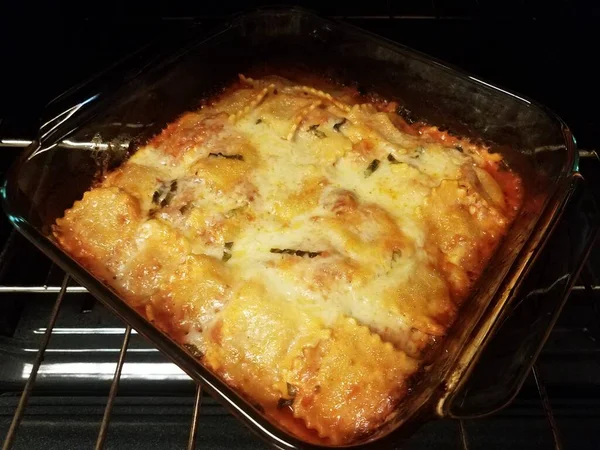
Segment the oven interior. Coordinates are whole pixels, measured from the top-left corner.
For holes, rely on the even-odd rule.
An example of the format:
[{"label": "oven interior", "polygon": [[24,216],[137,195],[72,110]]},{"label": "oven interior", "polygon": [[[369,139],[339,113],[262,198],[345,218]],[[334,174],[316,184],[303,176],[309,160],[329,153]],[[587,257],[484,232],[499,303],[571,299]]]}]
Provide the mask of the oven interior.
[{"label": "oven interior", "polygon": [[[146,342],[112,316],[82,288],[67,283],[63,274],[13,231],[4,220],[2,224],[3,247],[0,271],[0,294],[3,298],[3,334],[2,395],[3,420],[0,424],[7,432],[14,411],[26,413],[21,427],[51,428],[43,417],[66,418],[68,439],[94,441],[100,429],[99,440],[126,448],[124,441],[134,444],[137,435],[126,428],[134,424],[161,424],[166,438],[185,445],[185,438],[195,439],[196,433],[216,446],[239,445],[258,442],[207,397],[200,399],[200,393],[186,375],[165,360]],[[559,404],[560,415],[554,413],[548,392],[570,391],[576,397],[579,385],[592,390],[593,365],[574,360],[574,350],[585,356],[594,353],[597,333],[597,294],[593,253],[571,292],[571,298],[533,372],[533,377],[526,384],[513,409],[489,423],[467,419],[455,422],[441,421],[427,425],[409,440],[417,448],[428,443],[459,439],[466,444],[480,442],[486,428],[499,433],[515,417],[534,416],[532,430],[550,429],[550,434],[523,430],[523,439],[538,442],[561,442],[563,433],[572,437],[573,431],[561,432],[556,414],[567,424],[567,431],[574,428],[572,417],[583,410]],[[566,262],[585,252],[577,244],[589,217],[578,208],[594,210],[587,192],[575,198],[579,208],[572,206],[565,214],[579,216],[580,222],[564,229],[559,243],[554,258],[563,263],[562,270],[571,275],[576,271],[576,262]],[[464,404],[472,403],[476,412],[478,404],[471,399],[502,398],[506,393],[491,392],[503,383],[480,383],[469,388],[476,394],[465,395]],[[371,18],[355,19],[361,25],[368,21],[373,31],[381,33],[406,19],[388,18],[384,20]],[[36,381],[29,377],[36,367],[37,351],[47,335],[50,339]],[[24,388],[33,394],[27,409],[17,409],[19,391]],[[594,174],[599,168],[591,153],[580,165]],[[16,444],[22,445],[35,439],[21,428]],[[565,291],[566,285],[548,284],[547,290]],[[16,158],[18,151],[12,150],[5,159],[3,150],[3,161]],[[94,425],[83,419],[85,415],[100,419]],[[490,369],[479,380],[495,379]],[[221,431],[228,427],[237,431],[228,434]],[[536,304],[544,303],[539,291]],[[440,18],[434,17],[431,22],[440,24]],[[157,412],[161,408],[168,413],[163,416]],[[550,275],[538,273],[540,280]],[[587,406],[592,416],[593,404]],[[106,427],[112,417],[113,427]],[[545,388],[548,377],[551,389]],[[577,378],[574,373],[586,374]]]}]

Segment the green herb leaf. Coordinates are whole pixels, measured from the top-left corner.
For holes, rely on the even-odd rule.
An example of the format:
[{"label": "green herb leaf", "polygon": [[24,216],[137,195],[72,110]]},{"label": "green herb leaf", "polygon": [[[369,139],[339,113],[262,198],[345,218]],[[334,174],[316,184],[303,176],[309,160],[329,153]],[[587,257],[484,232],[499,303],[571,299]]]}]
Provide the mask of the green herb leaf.
[{"label": "green herb leaf", "polygon": [[414,159],[418,159],[419,157],[425,153],[425,148],[421,146],[415,148],[412,155],[409,156]]},{"label": "green herb leaf", "polygon": [[244,159],[243,155],[235,154],[231,155],[227,155],[220,152],[216,153],[209,153],[209,157],[221,157],[227,159],[232,159],[237,160],[244,161]]},{"label": "green herb leaf", "polygon": [[392,154],[388,154],[387,159],[391,164],[398,164],[401,163],[397,160],[395,158]]},{"label": "green herb leaf", "polygon": [[335,124],[334,124],[333,128],[336,132],[340,132],[340,127],[346,123],[347,121],[346,117],[345,119],[344,117],[341,121]]},{"label": "green herb leaf", "polygon": [[161,188],[160,188],[154,192],[153,195],[152,199],[152,203],[157,205],[160,203],[162,194]]},{"label": "green herb leaf", "polygon": [[286,383],[287,385],[287,391],[289,396],[291,397],[295,397],[297,393],[298,390],[296,386],[292,384],[288,383]]},{"label": "green herb leaf", "polygon": [[159,187],[153,194],[152,199],[152,203],[159,206],[163,208],[169,205],[177,190],[178,185],[176,180],[174,180],[169,183],[162,183]]},{"label": "green herb leaf", "polygon": [[271,248],[270,251],[272,253],[281,254],[285,254],[293,256],[297,256],[302,257],[307,256],[312,259],[322,254],[322,252],[316,251],[318,252],[314,252],[294,249],[287,249]]},{"label": "green herb leaf", "polygon": [[374,159],[369,165],[365,171],[364,173],[366,178],[372,175],[378,168],[380,164],[380,161],[376,159]]},{"label": "green herb leaf", "polygon": [[224,250],[222,258],[223,263],[224,262],[226,262],[231,259],[232,256],[231,251],[232,248],[234,243],[232,242],[226,242],[224,245]]},{"label": "green herb leaf", "polygon": [[321,139],[327,137],[327,135],[322,131],[318,129],[319,125],[317,124],[311,126],[307,129],[311,132],[316,136]]}]

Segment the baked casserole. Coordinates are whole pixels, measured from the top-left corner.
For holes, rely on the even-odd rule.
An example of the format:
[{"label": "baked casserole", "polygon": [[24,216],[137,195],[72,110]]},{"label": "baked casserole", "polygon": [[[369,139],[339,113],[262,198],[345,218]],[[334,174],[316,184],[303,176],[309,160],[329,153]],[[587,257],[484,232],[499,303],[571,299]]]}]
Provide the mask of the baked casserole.
[{"label": "baked casserole", "polygon": [[397,410],[428,355],[449,330],[478,277],[519,210],[523,195],[521,179],[507,167],[500,154],[490,153],[485,146],[421,123],[409,124],[397,112],[398,104],[377,97],[361,95],[355,88],[313,79],[310,87],[275,75],[253,79],[240,75],[240,79],[197,111],[185,113],[134,153],[126,162],[104,176],[54,224],[53,233],[61,247],[83,266],[114,289],[128,303],[196,356],[202,363],[281,425],[306,440],[335,445],[350,444],[376,431]]}]

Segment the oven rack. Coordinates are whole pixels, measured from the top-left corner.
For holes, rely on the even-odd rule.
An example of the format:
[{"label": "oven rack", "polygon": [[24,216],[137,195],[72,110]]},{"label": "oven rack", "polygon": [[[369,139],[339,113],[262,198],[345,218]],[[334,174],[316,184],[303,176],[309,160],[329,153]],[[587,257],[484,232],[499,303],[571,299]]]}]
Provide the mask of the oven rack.
[{"label": "oven rack", "polygon": [[[85,288],[76,285],[68,274],[64,274],[61,286],[44,285],[30,286],[14,286],[0,285],[0,295],[20,293],[41,293],[56,294],[48,323],[42,338],[28,378],[21,394],[8,431],[3,441],[2,450],[7,450],[13,448],[18,431],[34,388],[38,371],[44,360],[44,356],[51,339],[56,321],[66,296],[71,294],[88,292]],[[131,326],[127,325],[124,332],[121,346],[115,366],[114,374],[107,399],[94,448],[98,450],[105,448],[105,443],[109,427],[112,409],[118,393],[119,384],[132,331]],[[196,389],[193,408],[190,414],[191,420],[187,445],[188,450],[195,449],[203,389],[198,385]],[[16,231],[13,231],[0,254],[0,276],[11,253],[17,250],[10,247],[15,247],[18,240],[15,235]],[[47,274],[56,269],[53,265]]]},{"label": "oven rack", "polygon": [[[43,364],[46,350],[52,337],[56,320],[67,296],[87,293],[86,289],[76,284],[69,275],[64,274],[60,286],[55,284],[21,285],[9,285],[2,283],[3,273],[14,254],[18,251],[17,246],[25,244],[13,229],[0,253],[0,301],[5,295],[26,293],[35,294],[56,295],[48,322],[30,371],[29,376],[22,391],[9,428],[7,433],[3,438],[2,450],[8,450],[13,448],[21,422],[27,409],[28,402],[34,390],[38,371]],[[106,439],[110,429],[111,413],[118,394],[122,371],[125,364],[132,328],[126,325],[122,338],[120,350],[115,362],[114,373],[105,405],[102,419],[98,427],[98,432],[94,449],[99,450],[105,448]],[[560,450],[564,448],[561,439],[560,432],[550,400],[546,392],[546,388],[537,363],[531,371],[546,419],[550,428],[555,449]],[[202,426],[201,408],[203,389],[198,385],[195,392],[193,408],[190,412],[190,423],[186,449],[191,450],[196,449],[198,429]],[[470,444],[469,434],[464,420],[455,420],[459,438],[458,449],[469,450]],[[586,292],[591,295],[600,288],[592,283],[596,281],[583,276],[573,290]],[[57,266],[51,265],[45,280],[50,279],[50,273],[58,270]],[[588,267],[583,272],[588,272],[592,269]]]}]

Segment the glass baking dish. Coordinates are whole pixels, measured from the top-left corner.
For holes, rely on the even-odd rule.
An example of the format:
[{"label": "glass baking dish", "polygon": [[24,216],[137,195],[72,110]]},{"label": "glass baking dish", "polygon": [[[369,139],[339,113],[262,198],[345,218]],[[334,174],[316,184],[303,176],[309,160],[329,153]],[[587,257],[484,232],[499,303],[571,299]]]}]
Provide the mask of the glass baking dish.
[{"label": "glass baking dish", "polygon": [[153,343],[249,427],[278,448],[319,448],[290,434],[238,394],[196,360],[192,354],[165,335],[121,299],[116,294],[59,249],[50,234],[50,225],[86,191],[101,171],[116,166],[140,144],[184,112],[198,108],[200,102],[236,78],[238,73],[277,67],[307,70],[342,81],[357,83],[360,90],[377,93],[403,106],[399,113],[486,143],[504,155],[506,161],[524,180],[526,193],[523,208],[484,272],[450,332],[427,361],[426,374],[417,380],[408,399],[382,428],[356,445],[374,446],[397,441],[428,418],[452,416],[452,401],[508,309],[518,296],[520,286],[552,230],[571,195],[577,179],[577,149],[566,124],[542,106],[445,65],[433,59],[350,26],[327,20],[300,9],[268,8],[233,17],[220,31],[206,39],[173,40],[178,45],[161,43],[161,50],[146,49],[51,104],[56,113],[41,126],[38,139],[27,148],[10,172],[3,187],[4,208],[15,227],[115,313]]}]

